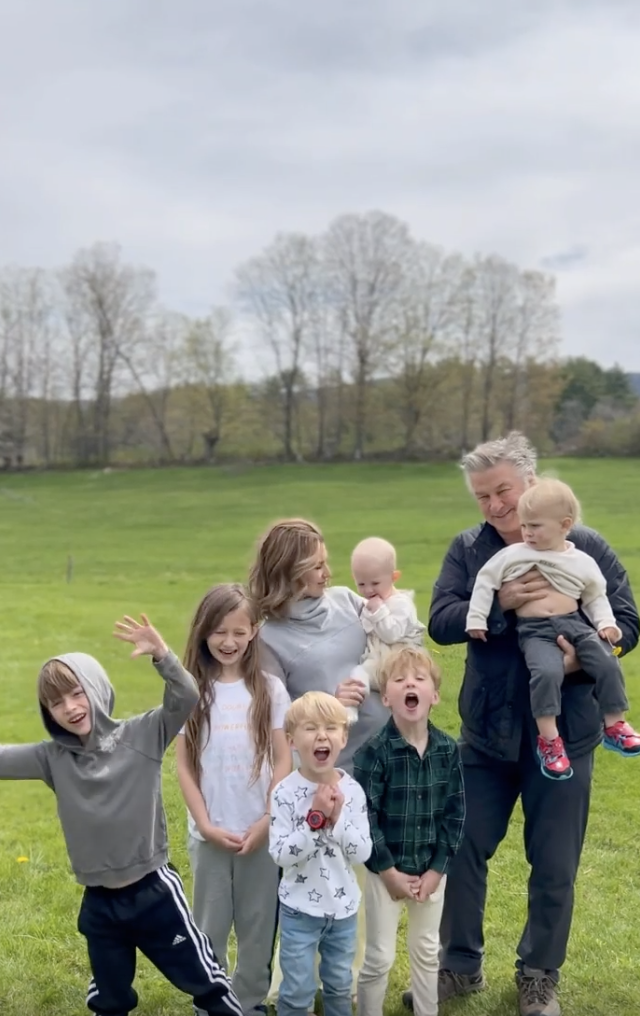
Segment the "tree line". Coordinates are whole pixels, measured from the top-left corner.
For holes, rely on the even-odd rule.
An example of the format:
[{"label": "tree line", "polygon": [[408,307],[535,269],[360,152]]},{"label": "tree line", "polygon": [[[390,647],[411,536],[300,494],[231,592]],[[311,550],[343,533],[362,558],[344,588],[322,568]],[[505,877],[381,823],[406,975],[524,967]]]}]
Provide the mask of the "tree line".
[{"label": "tree line", "polygon": [[553,276],[523,269],[496,255],[467,258],[413,238],[406,224],[382,212],[337,217],[323,235],[279,234],[266,249],[234,270],[231,303],[197,319],[161,306],[153,271],[126,262],[118,245],[100,244],[78,251],[70,264],[52,272],[33,267],[0,269],[0,461],[6,468],[229,461],[235,459],[325,460],[370,457],[447,458],[492,435],[513,428],[524,429],[543,450],[611,454],[612,441],[623,454],[640,454],[640,420],[636,398],[622,369],[606,371],[587,359],[560,360],[560,318]]}]

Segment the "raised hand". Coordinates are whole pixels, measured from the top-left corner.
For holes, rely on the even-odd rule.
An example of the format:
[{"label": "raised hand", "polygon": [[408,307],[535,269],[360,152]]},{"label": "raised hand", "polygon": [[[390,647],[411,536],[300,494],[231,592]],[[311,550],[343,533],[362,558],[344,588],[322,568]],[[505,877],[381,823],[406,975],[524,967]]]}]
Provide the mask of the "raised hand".
[{"label": "raised hand", "polygon": [[143,655],[151,655],[156,661],[160,661],[169,651],[167,646],[161,636],[153,626],[145,614],[141,614],[141,623],[126,614],[122,620],[115,623],[116,630],[112,634],[120,640],[131,643],[135,647],[131,654],[132,659]]},{"label": "raised hand", "polygon": [[383,605],[384,601],[379,595],[375,594],[375,595],[368,599],[366,606],[371,613],[375,613]]},{"label": "raised hand", "polygon": [[320,784],[314,795],[311,806],[312,810],[319,810],[327,817],[333,814],[334,806],[333,788],[327,784]]}]

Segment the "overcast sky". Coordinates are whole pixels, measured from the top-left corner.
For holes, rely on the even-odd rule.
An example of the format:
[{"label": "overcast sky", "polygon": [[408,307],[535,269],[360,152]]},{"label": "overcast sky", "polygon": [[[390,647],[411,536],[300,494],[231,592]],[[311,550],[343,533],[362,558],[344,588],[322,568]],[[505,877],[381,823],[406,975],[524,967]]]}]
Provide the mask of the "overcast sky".
[{"label": "overcast sky", "polygon": [[640,4],[634,0],[147,0],[0,0],[0,264],[56,266],[96,240],[118,240],[127,259],[156,269],[162,300],[174,308],[203,314],[213,302],[224,300],[235,265],[268,245],[277,230],[318,232],[340,213],[378,208],[405,219],[416,236],[464,253],[498,253],[525,266],[556,271],[564,320],[564,351],[640,370]]}]

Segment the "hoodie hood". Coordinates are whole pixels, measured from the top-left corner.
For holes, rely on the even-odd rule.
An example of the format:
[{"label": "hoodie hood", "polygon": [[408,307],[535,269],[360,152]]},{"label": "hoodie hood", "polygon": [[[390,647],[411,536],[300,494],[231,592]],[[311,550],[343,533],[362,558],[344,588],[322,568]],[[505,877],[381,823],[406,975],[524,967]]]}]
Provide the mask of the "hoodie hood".
[{"label": "hoodie hood", "polygon": [[105,670],[96,659],[86,653],[71,653],[51,658],[65,664],[76,676],[86,695],[90,706],[92,728],[84,745],[77,735],[64,729],[55,721],[47,708],[41,704],[41,713],[45,728],[55,742],[61,746],[75,752],[95,750],[103,739],[113,732],[120,725],[111,715],[115,702],[115,693]]}]

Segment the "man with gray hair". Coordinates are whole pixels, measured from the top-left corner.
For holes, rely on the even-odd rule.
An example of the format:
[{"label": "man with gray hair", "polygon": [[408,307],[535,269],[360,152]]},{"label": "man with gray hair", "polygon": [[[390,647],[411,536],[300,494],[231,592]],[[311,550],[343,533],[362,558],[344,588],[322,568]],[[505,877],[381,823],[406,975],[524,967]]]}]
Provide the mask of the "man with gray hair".
[{"label": "man with gray hair", "polygon": [[[461,748],[467,805],[464,841],[450,869],[441,928],[440,1000],[483,990],[485,983],[482,967],[484,949],[483,924],[489,862],[506,833],[518,796],[523,801],[525,850],[530,869],[527,921],[517,949],[516,978],[521,1016],[559,1016],[560,1008],[556,991],[570,933],[576,877],[587,825],[594,752],[604,732],[593,681],[582,672],[573,647],[560,636],[565,666],[560,727],[575,770],[572,780],[556,782],[543,778],[536,752],[536,728],[530,709],[529,672],[518,646],[515,611],[527,602],[544,597],[548,582],[537,570],[504,584],[495,597],[487,621],[487,641],[469,639],[465,629],[469,601],[478,570],[499,550],[522,539],[517,507],[521,494],[536,480],[536,452],[524,436],[516,432],[480,445],[461,460],[466,481],[485,521],[459,534],[452,542],[434,588],[428,632],[438,645],[469,643],[459,704],[462,723]],[[607,593],[622,633],[622,654],[632,651],[638,641],[640,622],[626,573],[612,550],[598,532],[576,525],[568,535],[576,547],[594,558],[607,580]]]}]

